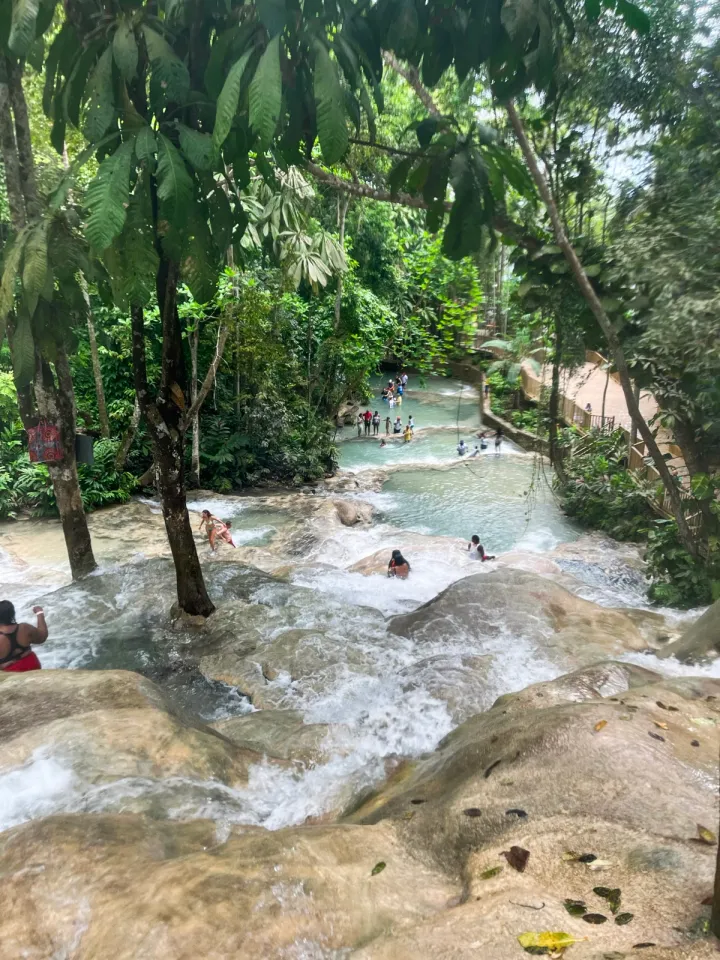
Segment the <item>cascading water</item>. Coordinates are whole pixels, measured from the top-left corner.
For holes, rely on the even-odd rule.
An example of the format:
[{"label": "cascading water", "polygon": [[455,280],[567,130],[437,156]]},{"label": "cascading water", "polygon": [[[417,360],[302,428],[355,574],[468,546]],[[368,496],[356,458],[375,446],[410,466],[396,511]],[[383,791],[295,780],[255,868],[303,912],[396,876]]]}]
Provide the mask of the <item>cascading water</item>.
[{"label": "cascading water", "polygon": [[[462,462],[454,452],[459,435],[473,446],[479,400],[470,388],[433,377],[426,390],[411,390],[398,413],[415,417],[416,434],[408,445],[394,438],[382,449],[379,438],[358,438],[355,426],[340,430],[341,467],[350,481],[368,469],[386,471],[381,490],[256,499],[215,497],[193,501],[194,521],[204,507],[232,521],[236,542],[247,549],[250,563],[272,556],[273,568],[288,566],[280,578],[236,562],[226,554],[210,562],[206,544],[200,550],[215,603],[243,601],[232,626],[240,639],[252,620],[258,660],[267,660],[273,669],[264,694],[275,709],[299,711],[306,724],[327,724],[322,761],[313,765],[260,763],[251,767],[247,786],[236,790],[213,780],[125,778],[98,785],[84,782],[58,747],[38,750],[26,764],[0,775],[0,829],[58,811],[152,810],[167,817],[211,817],[219,823],[261,824],[274,829],[342,808],[384,776],[389,762],[430,751],[458,722],[490,706],[499,695],[557,676],[576,665],[546,656],[539,623],[497,616],[491,591],[479,591],[475,623],[459,622],[439,637],[419,639],[389,630],[388,617],[413,611],[461,578],[497,568],[469,560],[464,542],[478,532],[489,553],[511,554],[524,569],[546,564],[577,593],[606,606],[640,605],[643,574],[623,560],[631,555],[604,542],[588,560],[579,553],[546,552],[577,539],[580,532],[559,512],[536,459],[506,441],[500,453],[491,448]],[[137,525],[96,538],[102,569],[82,583],[58,588],[52,577],[42,581],[32,562],[23,570],[11,556],[3,556],[0,593],[16,598],[21,616],[38,599],[45,604],[52,636],[41,657],[46,667],[131,669],[154,679],[178,709],[209,722],[246,714],[255,708],[235,687],[204,674],[196,633],[167,624],[174,578],[171,562],[151,551],[164,542],[156,504],[146,502],[119,509]],[[318,510],[340,496],[372,503],[377,513],[373,526],[339,527]],[[412,563],[408,581],[387,579],[382,568],[394,547],[400,547]],[[638,653],[625,656],[666,673],[702,672]],[[146,549],[139,545],[135,530],[144,530]],[[33,537],[52,527],[37,524]],[[384,417],[395,412],[376,402]]]}]

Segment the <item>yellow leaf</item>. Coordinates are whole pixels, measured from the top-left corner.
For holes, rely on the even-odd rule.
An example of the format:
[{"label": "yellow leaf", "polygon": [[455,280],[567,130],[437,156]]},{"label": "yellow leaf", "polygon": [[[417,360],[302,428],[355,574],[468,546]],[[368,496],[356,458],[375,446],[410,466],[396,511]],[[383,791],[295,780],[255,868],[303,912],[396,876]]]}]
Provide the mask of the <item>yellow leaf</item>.
[{"label": "yellow leaf", "polygon": [[707,844],[714,844],[718,841],[716,835],[709,829],[697,823],[698,838],[703,842]]},{"label": "yellow leaf", "polygon": [[607,725],[608,721],[604,719],[596,723],[594,729],[598,732],[600,731]]},{"label": "yellow leaf", "polygon": [[664,722],[655,720],[654,723],[656,727],[666,730],[668,729],[668,724]]},{"label": "yellow leaf", "polygon": [[[543,949],[551,953],[561,952],[571,945],[579,941],[578,939],[564,932],[546,932],[527,932],[519,935],[517,939],[521,945],[526,951],[533,952]],[[589,939],[585,936],[584,940]]]}]

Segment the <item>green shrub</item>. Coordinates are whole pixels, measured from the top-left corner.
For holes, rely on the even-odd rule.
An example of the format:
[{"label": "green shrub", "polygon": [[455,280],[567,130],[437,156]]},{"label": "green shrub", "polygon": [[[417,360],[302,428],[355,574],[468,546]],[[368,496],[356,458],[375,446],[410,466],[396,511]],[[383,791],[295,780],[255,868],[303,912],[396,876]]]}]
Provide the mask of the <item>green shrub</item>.
[{"label": "green shrub", "polygon": [[720,597],[720,558],[715,550],[708,559],[697,560],[689,554],[679,539],[675,520],[657,519],[648,534],[647,562],[652,581],[649,591],[650,600],[658,604],[686,609],[711,603]]}]

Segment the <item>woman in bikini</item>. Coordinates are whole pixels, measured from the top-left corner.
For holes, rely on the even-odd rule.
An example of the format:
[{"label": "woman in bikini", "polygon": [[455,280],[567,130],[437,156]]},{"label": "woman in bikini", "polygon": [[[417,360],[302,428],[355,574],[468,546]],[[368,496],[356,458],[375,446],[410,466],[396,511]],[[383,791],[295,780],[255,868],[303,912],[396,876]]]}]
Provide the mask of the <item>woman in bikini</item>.
[{"label": "woman in bikini", "polygon": [[388,565],[388,569],[387,573],[388,577],[395,577],[403,579],[407,579],[410,572],[410,565],[399,550],[393,550],[391,559]]},{"label": "woman in bikini", "polygon": [[201,522],[199,528],[202,532],[203,527],[206,527],[211,550],[215,553],[218,538],[223,541],[234,547],[236,546],[233,541],[230,530],[231,522],[225,523],[211,514],[209,510],[203,510]]},{"label": "woman in bikini", "polygon": [[48,632],[42,607],[38,606],[33,607],[33,611],[37,616],[37,626],[22,622],[18,624],[15,619],[15,608],[9,600],[0,601],[0,672],[23,672],[41,669],[40,661],[30,647],[34,644],[43,644],[47,638]]}]

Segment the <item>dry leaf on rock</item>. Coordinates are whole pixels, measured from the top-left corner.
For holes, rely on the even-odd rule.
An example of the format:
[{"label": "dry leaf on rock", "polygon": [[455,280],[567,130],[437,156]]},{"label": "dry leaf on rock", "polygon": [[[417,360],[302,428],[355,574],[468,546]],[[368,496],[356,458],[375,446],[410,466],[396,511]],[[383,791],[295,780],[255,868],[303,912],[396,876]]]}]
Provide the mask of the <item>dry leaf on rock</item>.
[{"label": "dry leaf on rock", "polygon": [[608,721],[604,719],[597,722],[594,727],[595,731],[598,732],[600,731],[607,725]]},{"label": "dry leaf on rock", "polygon": [[530,851],[515,845],[508,851],[503,851],[501,855],[505,857],[510,866],[519,872],[524,872],[530,855]]},{"label": "dry leaf on rock", "polygon": [[698,839],[702,842],[709,845],[715,844],[717,841],[716,835],[709,829],[699,824],[697,824]]},{"label": "dry leaf on rock", "polygon": [[382,872],[386,867],[386,863],[382,861],[376,864],[371,871],[371,875],[374,876]]},{"label": "dry leaf on rock", "polygon": [[574,943],[578,942],[578,938],[572,936],[564,932],[542,931],[544,932],[529,932],[521,934],[517,938],[524,950],[535,955],[546,955],[559,954]]}]

